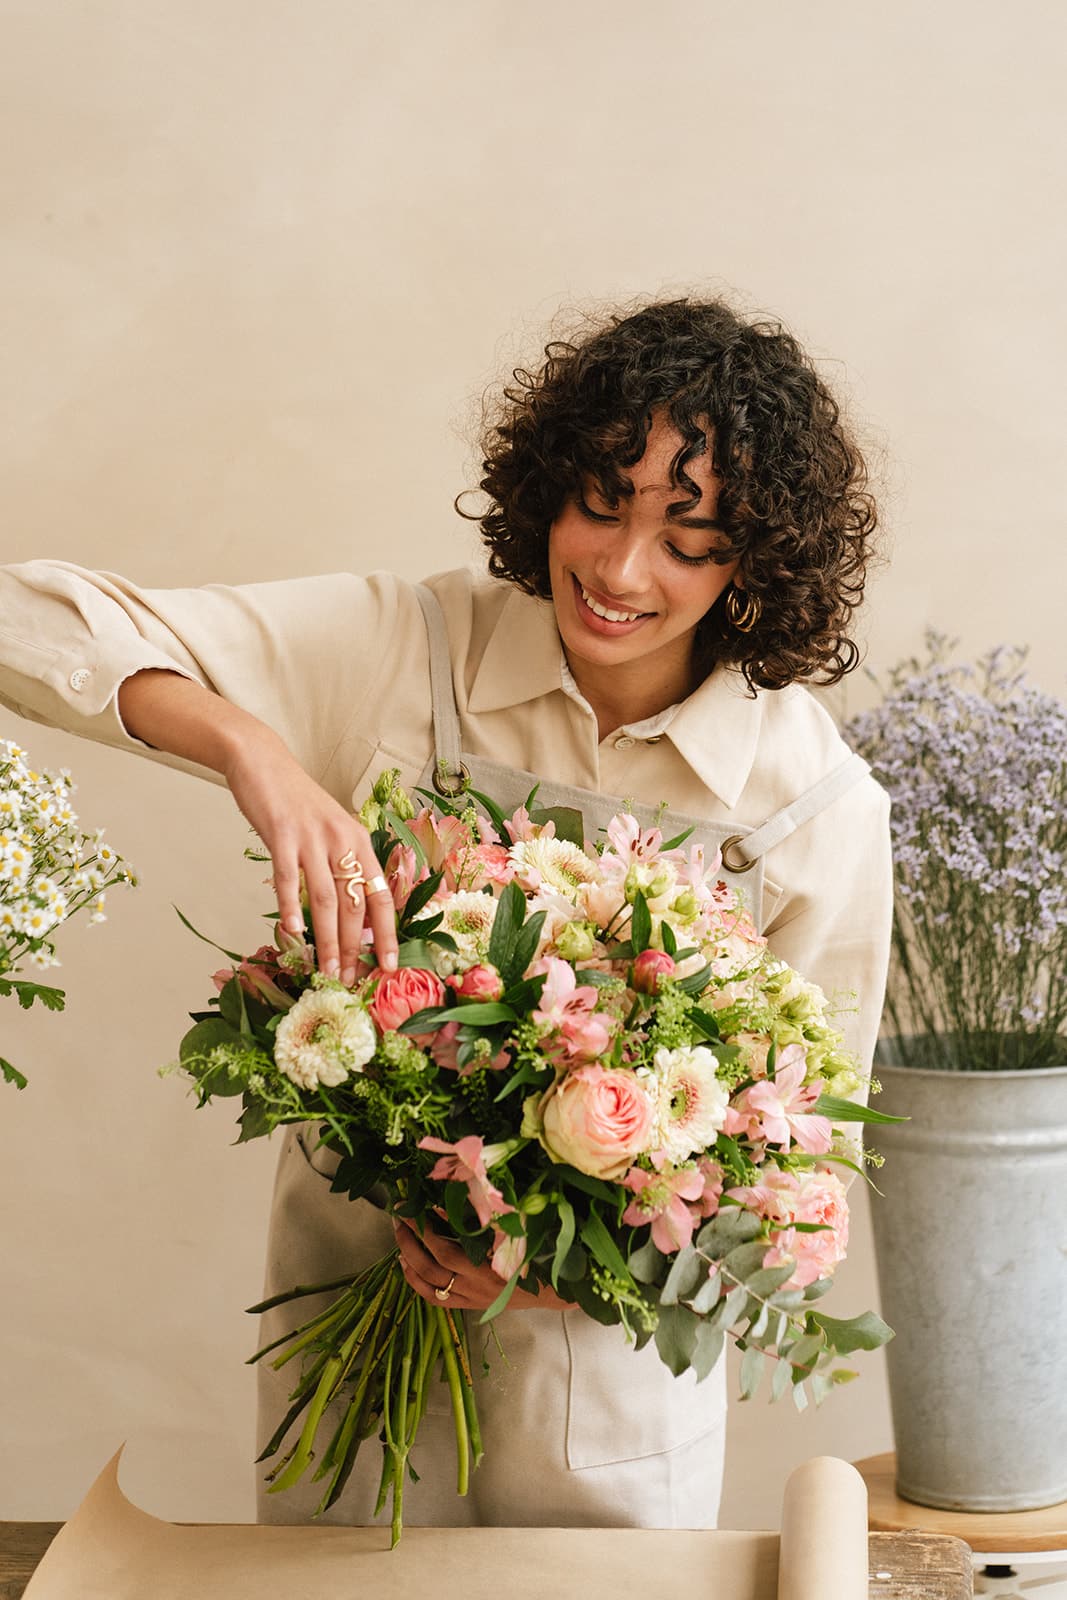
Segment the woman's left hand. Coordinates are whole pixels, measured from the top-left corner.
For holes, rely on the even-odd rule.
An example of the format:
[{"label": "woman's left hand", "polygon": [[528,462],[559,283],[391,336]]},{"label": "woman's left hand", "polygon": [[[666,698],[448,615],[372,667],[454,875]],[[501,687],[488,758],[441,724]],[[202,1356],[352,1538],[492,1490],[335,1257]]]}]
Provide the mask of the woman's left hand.
[{"label": "woman's left hand", "polygon": [[[405,1278],[411,1288],[432,1305],[444,1305],[453,1310],[484,1310],[497,1299],[505,1283],[493,1270],[488,1260],[478,1267],[472,1264],[459,1244],[439,1232],[428,1222],[421,1238],[410,1218],[393,1218],[393,1224]],[[508,1309],[538,1309],[567,1310],[569,1303],[561,1299],[548,1285],[542,1286],[538,1295],[531,1294],[517,1285],[508,1303]],[[434,1291],[448,1288],[448,1295],[443,1298]]]}]

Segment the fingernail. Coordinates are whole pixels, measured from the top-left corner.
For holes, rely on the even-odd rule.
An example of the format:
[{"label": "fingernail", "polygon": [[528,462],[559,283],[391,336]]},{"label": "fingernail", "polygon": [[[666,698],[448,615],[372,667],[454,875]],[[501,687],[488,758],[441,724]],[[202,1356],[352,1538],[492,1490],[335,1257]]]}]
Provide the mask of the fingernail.
[{"label": "fingernail", "polygon": [[397,970],[398,960],[396,952],[389,952],[384,956],[382,964],[384,969],[388,971]]},{"label": "fingernail", "polygon": [[293,933],[302,933],[304,928],[303,919],[295,915],[287,918],[284,925],[287,931]]},{"label": "fingernail", "polygon": [[332,977],[337,977],[339,972],[339,963],[335,960],[329,960],[322,968],[323,973],[327,976]]},{"label": "fingernail", "polygon": [[355,968],[352,966],[346,966],[343,970],[341,976],[342,983],[347,987],[351,987],[355,978]]}]

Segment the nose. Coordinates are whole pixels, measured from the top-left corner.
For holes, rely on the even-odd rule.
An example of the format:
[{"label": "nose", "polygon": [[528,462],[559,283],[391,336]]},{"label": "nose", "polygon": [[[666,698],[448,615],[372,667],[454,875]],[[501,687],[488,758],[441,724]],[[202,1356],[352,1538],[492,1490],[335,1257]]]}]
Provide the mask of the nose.
[{"label": "nose", "polygon": [[634,603],[646,595],[648,586],[648,554],[645,540],[634,530],[618,529],[605,541],[594,568],[594,579],[606,599],[613,599],[639,609]]}]

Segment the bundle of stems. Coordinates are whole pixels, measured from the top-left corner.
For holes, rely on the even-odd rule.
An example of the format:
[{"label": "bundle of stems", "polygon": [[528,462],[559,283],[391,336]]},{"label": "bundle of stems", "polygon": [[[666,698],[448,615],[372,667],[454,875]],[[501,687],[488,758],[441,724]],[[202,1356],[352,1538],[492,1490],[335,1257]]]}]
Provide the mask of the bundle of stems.
[{"label": "bundle of stems", "polygon": [[[294,1288],[249,1308],[256,1315],[301,1298],[339,1291],[325,1310],[255,1353],[252,1364],[279,1350],[271,1364],[277,1369],[300,1357],[301,1376],[289,1396],[290,1407],[258,1460],[273,1458],[300,1417],[304,1418],[299,1434],[269,1474],[270,1492],[283,1492],[312,1470],[312,1481],[328,1480],[316,1516],[328,1510],[343,1492],[363,1441],[378,1433],[384,1452],[374,1516],[379,1515],[391,1493],[391,1548],[398,1543],[402,1529],[404,1485],[408,1475],[418,1481],[409,1457],[424,1412],[431,1384],[441,1378],[448,1384],[455,1430],[458,1494],[467,1494],[471,1470],[483,1456],[472,1377],[468,1332],[462,1312],[427,1303],[410,1288],[402,1273],[399,1254],[395,1247],[356,1277]],[[318,1439],[333,1423],[332,1433],[322,1449]],[[326,1413],[337,1402],[328,1424]]]}]

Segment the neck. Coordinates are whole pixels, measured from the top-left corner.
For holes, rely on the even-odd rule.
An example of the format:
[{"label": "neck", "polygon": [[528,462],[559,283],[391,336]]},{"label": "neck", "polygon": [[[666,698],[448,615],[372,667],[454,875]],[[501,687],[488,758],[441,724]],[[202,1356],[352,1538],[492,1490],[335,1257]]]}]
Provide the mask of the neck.
[{"label": "neck", "polygon": [[599,667],[568,656],[568,664],[576,684],[596,715],[599,740],[603,739],[620,727],[652,717],[686,697],[693,688],[690,660],[678,665],[671,671],[655,671],[647,660],[606,667]]}]

